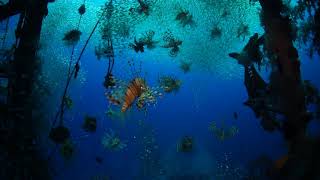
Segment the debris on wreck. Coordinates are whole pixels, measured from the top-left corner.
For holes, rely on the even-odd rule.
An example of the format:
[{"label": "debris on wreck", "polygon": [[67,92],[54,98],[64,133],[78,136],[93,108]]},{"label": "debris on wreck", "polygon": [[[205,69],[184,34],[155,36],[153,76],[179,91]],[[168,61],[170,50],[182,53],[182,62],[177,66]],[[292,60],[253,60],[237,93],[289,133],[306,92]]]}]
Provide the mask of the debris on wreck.
[{"label": "debris on wreck", "polygon": [[263,55],[261,51],[260,50],[260,46],[263,45],[264,41],[264,36],[261,36],[259,37],[258,33],[256,33],[252,36],[251,36],[248,42],[240,53],[238,53],[234,52],[229,54],[229,56],[237,60],[239,64],[243,65],[246,67],[247,67],[252,64],[257,64],[259,69],[261,68],[262,63],[263,59]]},{"label": "debris on wreck", "polygon": [[257,71],[254,65],[255,63],[260,70],[262,63],[263,59],[263,55],[260,50],[260,46],[264,45],[265,40],[265,36],[260,36],[256,33],[252,36],[251,36],[248,42],[240,53],[230,53],[229,56],[237,60],[239,64],[243,65],[245,69],[245,84],[249,97],[249,99],[244,104],[252,108],[255,113],[256,117],[261,117],[260,123],[264,130],[271,132],[275,130],[280,128],[280,124],[276,118],[276,112],[280,112],[277,104],[275,104],[274,99],[268,97],[268,89],[269,89],[268,85],[262,78]]},{"label": "debris on wreck", "polygon": [[261,64],[262,56],[259,50],[260,42],[259,37],[258,39],[258,34],[254,34],[250,39],[248,43],[245,47],[241,53],[230,53],[229,56],[234,58],[241,64],[245,67],[245,84],[250,99],[243,104],[252,108],[255,113],[256,117],[261,117],[260,123],[264,130],[271,132],[279,128],[280,124],[276,118],[276,112],[278,112],[277,104],[274,104],[274,99],[268,97],[268,85],[261,77],[258,73],[253,64],[254,63],[258,64],[259,69]]},{"label": "debris on wreck", "polygon": [[63,40],[68,45],[74,45],[79,42],[81,34],[82,34],[79,30],[75,29],[74,29],[72,30],[71,30],[65,33]]}]

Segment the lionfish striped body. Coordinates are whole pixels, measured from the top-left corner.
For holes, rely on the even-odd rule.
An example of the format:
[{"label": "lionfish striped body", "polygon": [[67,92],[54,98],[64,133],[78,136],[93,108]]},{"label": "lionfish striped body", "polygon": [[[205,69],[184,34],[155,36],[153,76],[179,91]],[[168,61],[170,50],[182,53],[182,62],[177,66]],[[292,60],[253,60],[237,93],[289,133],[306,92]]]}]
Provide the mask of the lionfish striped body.
[{"label": "lionfish striped body", "polygon": [[146,89],[147,88],[144,80],[140,78],[135,78],[135,79],[131,81],[132,82],[128,85],[124,98],[124,102],[122,106],[121,111],[124,112],[132,105],[136,98],[139,98]]}]

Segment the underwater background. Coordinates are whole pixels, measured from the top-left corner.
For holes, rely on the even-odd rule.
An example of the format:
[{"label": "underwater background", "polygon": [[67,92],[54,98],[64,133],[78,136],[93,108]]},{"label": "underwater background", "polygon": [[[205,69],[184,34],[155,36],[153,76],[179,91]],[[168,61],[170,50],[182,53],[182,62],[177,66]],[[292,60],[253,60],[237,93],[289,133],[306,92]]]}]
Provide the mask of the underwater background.
[{"label": "underwater background", "polygon": [[[106,2],[105,0],[58,0],[49,5],[49,14],[44,20],[38,53],[41,70],[38,80],[41,93],[39,104],[42,110],[39,114],[38,132],[42,155],[48,158],[51,175],[56,179],[113,179],[117,180],[150,179],[242,179],[252,175],[265,179],[262,174],[263,169],[286,155],[288,150],[280,132],[269,132],[264,130],[252,110],[243,104],[248,98],[244,82],[244,68],[228,55],[231,52],[239,52],[254,33],[263,34],[259,16],[260,4],[244,0],[150,0],[145,2],[149,5],[148,14],[139,10],[139,0],[114,0]],[[102,12],[102,8],[108,3],[112,4],[112,15],[99,24],[81,58],[78,78],[72,79],[67,93],[69,104],[64,113],[63,125],[69,128],[71,137],[68,143],[58,146],[48,139],[48,133],[52,127],[53,121],[60,107],[62,93],[68,78],[68,70],[76,61]],[[123,113],[118,102],[111,100],[109,95],[124,94],[127,87],[135,78],[141,78],[150,90],[149,101],[140,108],[134,103]],[[320,86],[319,72],[320,64],[318,55],[308,56],[303,45],[297,43],[301,64],[302,78],[311,81],[316,87]],[[104,83],[110,57],[102,55],[99,60],[99,48],[105,45],[104,35],[111,36],[114,52],[114,66],[112,72],[116,85],[110,88],[105,88]],[[151,32],[155,47],[144,48],[144,52],[137,52],[132,47],[135,39],[143,38]],[[66,42],[66,33],[73,29],[81,31],[79,40],[71,45]],[[181,42],[176,53],[166,46],[165,35]],[[315,136],[320,135],[319,120],[309,124],[308,133]],[[92,130],[84,128],[84,121],[90,119],[95,119],[96,129]],[[177,87],[170,92],[164,84],[165,79],[175,81]],[[15,40],[13,31],[7,35],[5,46],[10,46]],[[270,69],[263,67],[259,72],[267,82]],[[18,22],[18,16],[10,19],[9,28],[14,28]],[[85,3],[85,12],[80,18],[79,7]],[[74,50],[73,61],[69,58]],[[185,143],[189,143],[190,147],[184,147]],[[179,14],[187,16],[178,18]]]}]

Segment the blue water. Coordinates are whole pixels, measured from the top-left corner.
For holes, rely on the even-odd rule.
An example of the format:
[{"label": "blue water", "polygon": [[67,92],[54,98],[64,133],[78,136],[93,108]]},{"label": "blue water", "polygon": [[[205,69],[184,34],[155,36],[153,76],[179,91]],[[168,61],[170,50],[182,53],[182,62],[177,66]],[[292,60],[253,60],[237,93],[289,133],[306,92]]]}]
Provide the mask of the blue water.
[{"label": "blue water", "polygon": [[[46,97],[46,115],[48,123],[42,127],[43,135],[44,156],[53,155],[49,161],[50,171],[55,179],[87,179],[107,177],[117,180],[146,179],[165,179],[187,175],[204,175],[213,179],[241,179],[246,175],[248,163],[264,155],[273,160],[283,157],[287,152],[286,143],[279,132],[265,132],[260,124],[260,120],[255,118],[253,111],[242,104],[248,99],[243,78],[244,68],[226,55],[230,52],[239,51],[248,40],[248,37],[243,40],[238,38],[228,39],[229,35],[233,32],[232,28],[241,21],[249,22],[251,36],[255,32],[261,33],[262,29],[257,21],[258,15],[248,10],[241,15],[238,21],[232,18],[222,23],[227,33],[217,42],[205,39],[207,31],[205,27],[209,21],[217,22],[217,17],[203,10],[203,18],[197,9],[190,9],[185,1],[175,1],[171,2],[191,10],[194,14],[196,20],[211,19],[207,22],[197,21],[199,26],[182,28],[174,21],[166,23],[173,25],[164,27],[161,20],[153,22],[156,17],[151,14],[148,19],[137,24],[130,37],[122,39],[124,45],[123,49],[121,40],[115,40],[116,48],[115,54],[116,58],[113,74],[118,78],[128,82],[134,78],[131,73],[127,61],[133,57],[137,68],[142,62],[142,67],[139,71],[139,75],[145,79],[149,87],[158,87],[158,78],[162,75],[171,75],[181,80],[182,84],[178,92],[167,94],[157,98],[156,104],[147,107],[147,113],[138,110],[134,105],[121,117],[111,118],[105,114],[110,105],[105,95],[106,89],[102,86],[107,67],[107,60],[98,61],[94,53],[94,47],[100,42],[100,33],[96,31],[82,58],[79,78],[72,81],[68,94],[72,97],[73,107],[65,113],[64,124],[71,132],[71,139],[75,145],[74,153],[70,159],[64,159],[55,145],[46,138],[48,130],[58,107],[61,95],[66,82],[66,73],[68,61],[71,53],[71,47],[64,46],[62,40],[64,32],[74,27],[79,17],[75,11],[82,1],[78,0],[68,4],[66,0],[50,4],[49,12],[53,12],[45,20],[41,42],[42,48],[39,54],[43,63],[43,76],[51,90],[51,94]],[[169,28],[175,33],[181,31],[180,37],[185,41],[178,56],[173,58],[168,55],[168,49],[157,48],[138,54],[125,45],[133,41],[134,35],[150,29],[162,32]],[[87,0],[87,9],[79,28],[83,31],[80,42],[76,47],[76,58],[97,19],[97,11],[103,3],[102,1]],[[303,79],[311,80],[316,86],[320,87],[319,71],[320,65],[319,56],[308,57],[301,47],[299,51],[301,62],[301,70]],[[114,152],[102,146],[102,138],[111,128],[128,145],[123,149]],[[221,142],[209,129],[209,124],[214,121],[220,126],[224,123],[224,127],[236,126],[240,131],[234,136]],[[191,153],[187,154],[177,152],[177,145],[184,136],[192,136],[194,149]],[[97,117],[97,130],[93,133],[87,133],[81,128],[85,115]],[[143,174],[144,165],[140,158],[147,151],[157,165],[146,165],[150,169]],[[179,68],[179,63],[182,59],[192,61],[191,72],[183,73]],[[310,134],[318,136],[320,127],[319,122],[313,122],[310,126]],[[144,145],[146,138],[154,141],[146,149]],[[241,9],[249,6],[247,2],[240,1],[233,5],[242,4]],[[262,71],[263,77],[268,80],[268,72]],[[234,119],[233,112],[238,112],[238,118]],[[220,12],[223,8],[216,7],[215,11]],[[96,157],[103,159],[101,163],[97,162]],[[13,19],[11,27],[16,27]],[[201,41],[207,49],[202,49]],[[124,52],[121,56],[119,48]],[[234,9],[235,17],[238,11]],[[66,19],[65,23],[60,19]],[[156,8],[152,11],[157,12]]]}]

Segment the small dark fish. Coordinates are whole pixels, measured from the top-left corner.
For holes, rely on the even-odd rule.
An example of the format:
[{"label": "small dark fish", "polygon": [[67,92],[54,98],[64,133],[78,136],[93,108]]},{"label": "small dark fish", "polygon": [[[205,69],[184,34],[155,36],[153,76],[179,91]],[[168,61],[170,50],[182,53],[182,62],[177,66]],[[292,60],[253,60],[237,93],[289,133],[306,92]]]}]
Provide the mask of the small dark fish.
[{"label": "small dark fish", "polygon": [[141,14],[142,13],[146,14],[144,15],[149,15],[149,7],[146,3],[141,0],[138,0],[138,2],[140,6],[140,8],[138,12]]},{"label": "small dark fish", "polygon": [[134,47],[135,52],[139,53],[137,52],[141,51],[139,52],[144,52],[144,48],[142,44],[138,44],[135,46]]},{"label": "small dark fish", "polygon": [[142,52],[143,54],[144,50],[144,43],[139,41],[139,43],[135,38],[134,43],[133,45],[132,43],[132,46],[136,53],[137,52],[138,54],[138,52]]},{"label": "small dark fish", "polygon": [[239,113],[235,112],[233,114],[234,119],[238,119],[238,114]]},{"label": "small dark fish", "polygon": [[140,41],[137,41],[135,37],[134,39],[134,43],[130,43],[129,46],[129,47],[134,49],[134,51],[138,53],[139,52],[144,52],[144,44],[145,46],[144,42]]},{"label": "small dark fish", "polygon": [[98,164],[102,164],[103,162],[103,158],[99,156],[98,157],[97,155],[95,159]]}]

